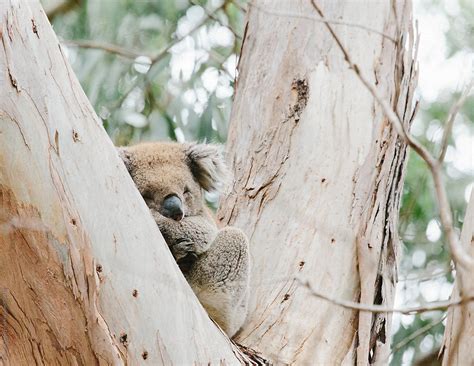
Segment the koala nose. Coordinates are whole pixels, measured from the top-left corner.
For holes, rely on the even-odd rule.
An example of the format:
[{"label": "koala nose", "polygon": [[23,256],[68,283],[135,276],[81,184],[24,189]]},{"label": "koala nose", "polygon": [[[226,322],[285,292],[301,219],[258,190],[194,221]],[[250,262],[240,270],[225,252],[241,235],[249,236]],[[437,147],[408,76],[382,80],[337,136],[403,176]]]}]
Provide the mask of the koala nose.
[{"label": "koala nose", "polygon": [[184,211],[182,202],[179,197],[175,195],[171,195],[164,199],[160,212],[164,216],[172,219],[177,221],[181,221],[184,216]]}]

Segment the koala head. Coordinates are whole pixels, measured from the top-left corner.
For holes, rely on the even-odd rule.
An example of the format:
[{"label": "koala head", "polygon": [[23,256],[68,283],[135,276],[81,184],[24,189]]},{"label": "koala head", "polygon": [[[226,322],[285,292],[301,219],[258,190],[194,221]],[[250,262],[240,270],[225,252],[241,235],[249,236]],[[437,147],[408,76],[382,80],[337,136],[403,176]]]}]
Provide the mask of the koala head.
[{"label": "koala head", "polygon": [[179,221],[186,217],[201,215],[205,209],[205,205],[203,197],[203,189],[209,192],[222,190],[228,179],[228,172],[225,162],[218,145],[189,143],[191,144],[155,142],[153,143],[144,143],[133,146],[119,148],[119,153],[137,187],[153,214],[158,213],[167,218]]}]

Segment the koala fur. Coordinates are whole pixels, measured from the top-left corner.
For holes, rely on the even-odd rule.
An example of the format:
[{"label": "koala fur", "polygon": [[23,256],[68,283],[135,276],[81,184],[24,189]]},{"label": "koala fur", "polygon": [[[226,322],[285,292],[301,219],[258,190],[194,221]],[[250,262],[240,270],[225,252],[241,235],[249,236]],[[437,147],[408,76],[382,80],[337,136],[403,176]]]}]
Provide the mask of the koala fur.
[{"label": "koala fur", "polygon": [[200,301],[209,314],[229,336],[233,336],[239,329],[245,320],[247,313],[249,289],[249,254],[248,241],[244,233],[237,228],[229,227],[218,229],[216,222],[204,201],[203,191],[219,191],[227,183],[228,175],[227,167],[217,145],[205,144],[189,144],[154,142],[119,148],[119,153],[137,187],[148,206],[162,234],[185,277]]}]

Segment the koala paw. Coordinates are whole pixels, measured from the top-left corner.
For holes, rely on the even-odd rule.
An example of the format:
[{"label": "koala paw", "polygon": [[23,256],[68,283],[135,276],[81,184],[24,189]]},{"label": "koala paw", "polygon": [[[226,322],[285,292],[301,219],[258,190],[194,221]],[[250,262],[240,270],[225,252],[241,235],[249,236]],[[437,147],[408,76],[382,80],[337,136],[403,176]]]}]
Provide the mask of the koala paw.
[{"label": "koala paw", "polygon": [[184,274],[188,273],[192,266],[196,261],[198,257],[195,251],[195,243],[190,240],[185,238],[181,238],[176,241],[170,248],[173,255],[176,259],[176,261],[179,267]]}]

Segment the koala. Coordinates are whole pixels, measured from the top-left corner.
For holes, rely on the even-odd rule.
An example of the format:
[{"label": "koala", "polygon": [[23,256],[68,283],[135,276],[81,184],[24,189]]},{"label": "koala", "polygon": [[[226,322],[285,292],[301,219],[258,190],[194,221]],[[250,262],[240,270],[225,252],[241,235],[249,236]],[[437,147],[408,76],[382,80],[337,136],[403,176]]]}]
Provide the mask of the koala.
[{"label": "koala", "polygon": [[228,178],[228,171],[218,146],[209,144],[153,142],[118,148],[119,153],[139,191],[144,199],[170,250],[182,272],[203,306],[214,321],[231,337],[239,330],[245,320],[247,314],[249,290],[249,245],[246,235],[239,229],[232,227],[218,228],[217,223],[204,201],[203,191],[220,191],[224,186]]}]

